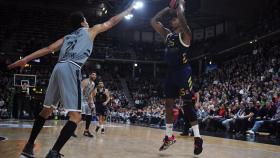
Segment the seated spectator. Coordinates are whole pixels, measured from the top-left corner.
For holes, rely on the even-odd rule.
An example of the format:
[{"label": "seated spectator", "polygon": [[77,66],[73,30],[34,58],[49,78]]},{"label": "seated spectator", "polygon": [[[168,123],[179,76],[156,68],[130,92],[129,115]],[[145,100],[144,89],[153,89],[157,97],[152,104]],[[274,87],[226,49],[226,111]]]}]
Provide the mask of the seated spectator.
[{"label": "seated spectator", "polygon": [[257,110],[254,105],[253,103],[249,103],[249,105],[245,104],[246,103],[241,103],[241,110],[244,110],[242,115],[236,119],[235,126],[235,132],[239,132],[236,134],[245,134],[248,128],[249,123],[251,123],[254,119],[255,115],[256,117]]},{"label": "seated spectator", "polygon": [[198,108],[197,113],[198,118],[198,122],[200,122],[201,124],[202,120],[203,120],[209,116],[208,110],[209,112],[208,107],[207,105],[203,105],[202,107]]},{"label": "seated spectator", "polygon": [[221,124],[223,120],[224,122],[225,118],[224,119],[225,115],[225,107],[223,104],[221,105],[215,109],[214,108],[213,115],[211,116],[207,116],[209,117],[205,120],[206,122],[206,127],[205,129],[209,131],[209,130],[213,130],[215,131],[217,130],[217,126],[218,128]]},{"label": "seated spectator", "polygon": [[259,112],[258,113],[258,117],[257,115],[256,121],[259,120],[266,120],[272,118],[276,111],[276,109],[272,106],[272,102],[266,102],[266,105],[260,108]]},{"label": "seated spectator", "polygon": [[256,121],[254,124],[253,128],[247,131],[247,133],[252,134],[250,135],[255,135],[255,133],[259,131],[259,130],[262,126],[266,125],[270,127],[269,129],[272,130],[269,132],[273,134],[276,130],[275,127],[276,129],[276,124],[279,120],[280,122],[280,103],[277,104],[277,109],[275,114],[270,118],[269,117],[269,113],[267,113],[267,117],[264,117],[264,119],[259,121]]},{"label": "seated spectator", "polygon": [[237,102],[232,108],[228,110],[228,113],[227,117],[228,117],[226,120],[222,121],[222,125],[225,127],[228,132],[232,131],[231,130],[231,125],[234,125],[236,121],[236,119],[242,116],[244,112],[243,110],[239,109],[239,105]]}]

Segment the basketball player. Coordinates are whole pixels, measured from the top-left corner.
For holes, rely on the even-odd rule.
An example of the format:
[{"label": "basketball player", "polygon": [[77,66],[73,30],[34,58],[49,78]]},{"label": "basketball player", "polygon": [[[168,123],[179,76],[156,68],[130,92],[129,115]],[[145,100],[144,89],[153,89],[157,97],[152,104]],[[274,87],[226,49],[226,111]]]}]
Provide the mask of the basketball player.
[{"label": "basketball player", "polygon": [[94,136],[90,133],[89,129],[92,118],[92,114],[95,107],[94,104],[93,100],[95,93],[94,94],[95,82],[94,82],[96,79],[96,72],[92,72],[89,76],[89,78],[83,80],[82,83],[82,90],[83,94],[82,105],[82,114],[86,115],[85,116],[86,125],[85,128],[83,135],[88,137],[92,137]]},{"label": "basketball player", "polygon": [[[195,103],[194,97],[195,91],[194,93],[191,75],[191,68],[188,59],[189,48],[192,36],[191,31],[186,21],[184,14],[185,5],[184,0],[171,0],[170,5],[159,12],[156,16],[151,19],[151,24],[155,31],[159,33],[165,40],[166,46],[165,59],[168,65],[167,76],[165,85],[166,105],[166,128],[164,142],[159,151],[165,150],[171,145],[176,142],[175,136],[173,134],[173,117],[172,109],[175,103],[174,99],[180,96],[184,99],[184,112],[192,127],[194,134],[194,154],[197,155],[201,153],[203,149],[202,147],[203,141],[201,138],[199,130],[196,112],[194,107]],[[161,22],[163,16],[169,13],[172,17],[171,22],[172,32],[163,26]]]},{"label": "basketball player", "polygon": [[96,129],[96,133],[98,132],[101,127],[101,134],[105,134],[105,130],[104,126],[106,117],[106,113],[107,107],[106,107],[110,100],[109,91],[108,89],[105,89],[104,84],[102,80],[100,80],[96,89],[95,99],[96,113],[99,117],[99,124]]},{"label": "basketball player", "polygon": [[32,109],[28,103],[30,103],[30,90],[29,86],[30,87],[28,83],[27,82],[23,82],[23,84],[21,86],[21,91],[20,96],[17,100],[19,101],[19,113],[18,118],[24,118],[24,114],[26,110],[27,110],[29,114],[29,118],[30,118],[34,117],[31,115],[33,115],[31,111],[32,111]]},{"label": "basketball player", "polygon": [[71,14],[70,19],[73,30],[73,33],[67,35],[48,46],[39,50],[8,66],[10,69],[18,67],[24,68],[26,64],[34,59],[50,54],[50,53],[60,51],[58,62],[55,66],[49,81],[49,84],[45,96],[44,107],[35,121],[28,141],[21,154],[22,157],[34,158],[33,148],[34,146],[35,140],[40,132],[46,120],[57,106],[59,100],[64,105],[66,110],[69,111],[69,120],[62,129],[58,138],[53,147],[46,156],[48,158],[59,158],[62,156],[59,152],[72,135],[81,119],[81,77],[81,67],[87,60],[90,55],[93,48],[93,42],[97,35],[110,29],[117,24],[127,15],[133,10],[133,2],[128,9],[110,19],[104,23],[95,25],[90,28],[82,12],[78,12]]}]

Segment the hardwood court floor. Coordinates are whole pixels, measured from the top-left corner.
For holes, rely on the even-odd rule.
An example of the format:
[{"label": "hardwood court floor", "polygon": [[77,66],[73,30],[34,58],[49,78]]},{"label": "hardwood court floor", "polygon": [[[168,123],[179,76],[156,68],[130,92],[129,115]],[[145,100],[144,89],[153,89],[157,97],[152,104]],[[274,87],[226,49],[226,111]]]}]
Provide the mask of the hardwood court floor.
[{"label": "hardwood court floor", "polygon": [[[84,126],[84,122],[79,124],[77,132],[79,138],[72,138],[64,147],[61,152],[67,158],[193,158],[193,138],[189,137],[177,137],[177,143],[172,146],[167,150],[159,153],[158,148],[160,147],[163,134],[163,130],[143,127],[116,124],[108,125],[105,135],[98,134],[93,138],[89,138],[82,136]],[[271,145],[249,142],[228,139],[213,137],[203,136],[204,142],[204,152],[198,157],[203,158],[275,158],[280,157],[280,146]],[[17,158],[20,153],[31,130],[32,122],[0,121],[0,136],[8,137],[8,140],[2,141],[0,143],[0,158]],[[47,121],[48,126],[43,129],[38,138],[35,149],[35,153],[38,158],[43,158],[51,147],[52,147],[62,127],[62,121]],[[91,126],[91,131],[94,131],[94,126]]]}]

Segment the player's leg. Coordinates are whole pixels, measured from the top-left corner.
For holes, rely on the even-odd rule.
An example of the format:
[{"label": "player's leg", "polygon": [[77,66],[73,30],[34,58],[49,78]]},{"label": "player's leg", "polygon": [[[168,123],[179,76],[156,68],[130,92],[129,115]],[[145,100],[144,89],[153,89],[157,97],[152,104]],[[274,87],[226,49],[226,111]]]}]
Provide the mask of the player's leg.
[{"label": "player's leg", "polygon": [[92,115],[86,115],[85,118],[86,123],[85,130],[86,131],[88,132],[89,131],[90,123],[91,125]]},{"label": "player's leg", "polygon": [[48,118],[53,111],[53,106],[54,108],[56,104],[57,105],[59,98],[60,94],[59,93],[59,88],[57,84],[56,83],[56,70],[55,68],[51,76],[48,87],[46,93],[44,103],[44,107],[40,113],[35,120],[33,126],[30,136],[27,143],[24,148],[21,154],[21,156],[25,156],[26,157],[31,158],[35,157],[33,150],[35,141],[42,128],[45,123],[45,120],[48,119]]},{"label": "player's leg", "polygon": [[61,156],[60,151],[65,144],[70,138],[73,134],[77,127],[77,124],[80,122],[81,118],[81,95],[82,97],[81,88],[81,71],[75,65],[68,63],[70,64],[61,64],[59,65],[58,78],[59,89],[61,102],[64,106],[67,111],[69,111],[68,116],[69,114],[69,119],[62,129],[58,138],[53,147],[49,152],[46,157],[47,158],[60,158]]},{"label": "player's leg", "polygon": [[166,123],[165,138],[163,140],[163,144],[160,148],[159,150],[161,151],[166,150],[169,146],[173,145],[176,141],[176,139],[174,135],[173,134],[173,124],[174,120],[173,111],[173,107],[175,103],[174,99],[169,98],[167,99],[166,100],[166,106],[165,104],[166,112]]},{"label": "player's leg", "polygon": [[73,112],[69,112],[69,119],[62,129],[58,138],[52,149],[51,149],[46,157],[47,158],[55,158],[59,157],[60,158],[60,151],[65,144],[70,138],[76,129],[77,128],[77,124],[79,123],[81,119],[81,115],[80,112],[74,111]]},{"label": "player's leg", "polygon": [[89,130],[92,119],[93,116],[91,114],[87,114],[85,117],[86,124],[84,132],[84,136],[93,137],[93,136],[90,132]]},{"label": "player's leg", "polygon": [[[82,120],[83,118],[86,122],[85,130],[84,131],[83,135],[86,136],[87,136],[87,133],[88,135],[86,128],[87,130],[87,117],[88,111],[87,106],[88,106],[87,102],[83,101],[82,102],[81,108],[82,110]],[[75,132],[74,130],[72,137],[78,138],[76,137],[78,137],[76,133]]]},{"label": "player's leg", "polygon": [[193,129],[194,137],[194,154],[197,155],[201,153],[203,149],[202,147],[203,141],[200,134],[198,122],[195,107],[195,101],[191,100],[186,100],[185,99],[183,109],[184,107],[184,112],[191,125],[192,131]]},{"label": "player's leg", "polygon": [[45,125],[45,120],[50,116],[53,110],[53,108],[48,108],[44,107],[36,119],[35,119],[32,130],[27,143],[26,144],[21,154],[21,157],[34,158],[35,156],[33,150],[35,142],[36,139],[40,132],[43,127],[44,123]]},{"label": "player's leg", "polygon": [[165,136],[163,140],[163,144],[160,148],[159,150],[162,151],[167,149],[168,147],[176,142],[176,139],[174,135],[173,134],[173,123],[174,121],[173,108],[175,104],[175,102],[174,98],[179,95],[176,87],[173,83],[175,82],[172,80],[172,76],[174,75],[169,75],[166,80],[165,89],[166,101],[165,105],[166,113],[166,125]]},{"label": "player's leg", "polygon": [[92,119],[92,111],[88,104],[89,103],[83,102],[82,105],[82,112],[84,115],[85,123],[85,127],[83,135],[88,137],[92,137],[94,136],[90,133],[89,129]]},{"label": "player's leg", "polygon": [[104,128],[105,120],[105,114],[102,114],[100,117],[100,122],[101,134],[105,134],[105,126]]},{"label": "player's leg", "polygon": [[100,115],[101,112],[100,107],[101,105],[96,104],[96,115],[98,119],[97,125],[95,131],[97,133],[99,131],[101,123],[101,113]]},{"label": "player's leg", "polygon": [[97,125],[95,131],[97,134],[100,128],[100,115],[98,115],[98,120]]},{"label": "player's leg", "polygon": [[101,134],[104,134],[105,133],[105,129],[104,125],[105,121],[105,109],[103,105],[102,104],[100,105],[96,105],[96,113],[98,113],[98,124],[96,128],[96,134],[99,130],[100,128],[101,130]]},{"label": "player's leg", "polygon": [[166,101],[165,107],[166,111],[166,128],[165,135],[169,137],[172,137],[173,133],[173,123],[174,121],[173,108],[175,104],[175,100],[171,98],[167,98]]},{"label": "player's leg", "polygon": [[[198,122],[197,115],[195,107],[195,100],[194,96],[192,79],[190,73],[191,75],[191,70],[188,68],[181,72],[187,76],[188,77],[181,77],[184,79],[185,83],[185,84],[184,88],[180,89],[180,97],[181,95],[184,101],[183,108],[186,119],[189,120],[192,129],[194,134],[194,154],[197,155],[201,153],[203,149],[202,147],[203,141],[200,134]],[[186,82],[187,80],[187,84]]]}]

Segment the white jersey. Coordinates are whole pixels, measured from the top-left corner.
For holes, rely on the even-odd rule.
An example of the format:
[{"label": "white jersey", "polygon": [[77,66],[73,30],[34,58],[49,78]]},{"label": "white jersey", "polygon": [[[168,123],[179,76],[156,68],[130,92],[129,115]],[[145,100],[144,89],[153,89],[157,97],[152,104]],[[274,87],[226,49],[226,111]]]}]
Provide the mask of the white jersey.
[{"label": "white jersey", "polygon": [[[85,79],[86,85],[84,88],[83,90],[82,88],[83,96],[83,100],[84,102],[88,102],[88,99],[90,96],[95,87],[95,83],[88,78],[89,79]],[[92,100],[91,102],[93,102]]]}]

